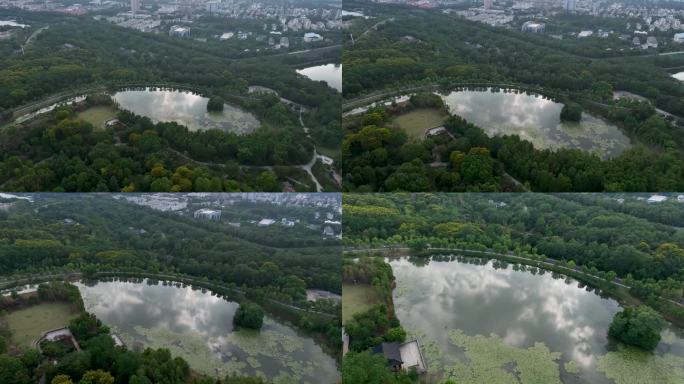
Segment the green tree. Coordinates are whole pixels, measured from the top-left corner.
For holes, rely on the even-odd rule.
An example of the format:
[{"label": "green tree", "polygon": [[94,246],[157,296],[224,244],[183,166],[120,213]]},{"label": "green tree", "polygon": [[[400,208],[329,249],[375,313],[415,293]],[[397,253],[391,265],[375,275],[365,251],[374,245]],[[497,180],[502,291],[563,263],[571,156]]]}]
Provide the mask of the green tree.
[{"label": "green tree", "polygon": [[209,99],[207,106],[207,111],[212,112],[220,112],[224,110],[224,101],[221,97],[215,96],[214,96]]},{"label": "green tree", "polygon": [[270,171],[263,171],[257,177],[255,181],[256,186],[258,190],[266,192],[279,192],[281,189],[280,185],[278,182],[276,174]]},{"label": "green tree", "polygon": [[342,364],[342,374],[345,383],[364,384],[406,384],[414,382],[404,373],[393,374],[387,366],[387,362],[382,354],[373,354],[369,351],[359,352],[349,352],[344,358]]},{"label": "green tree", "polygon": [[403,342],[406,340],[407,334],[405,330],[400,326],[398,327],[392,328],[387,331],[384,337],[384,340],[388,342]]},{"label": "green tree", "polygon": [[114,384],[114,377],[108,372],[101,370],[96,370],[94,371],[89,371],[85,373],[79,382],[79,384]]},{"label": "green tree", "polygon": [[19,359],[8,355],[0,355],[0,383],[5,384],[29,384],[31,381],[27,370]]},{"label": "green tree", "polygon": [[663,318],[656,312],[652,309],[646,306],[640,306],[636,307],[629,307],[616,314],[610,326],[609,331],[610,336],[627,344],[635,346],[645,350],[652,350],[657,346],[660,341],[660,335],[666,324]]},{"label": "green tree", "polygon": [[252,303],[244,303],[239,306],[236,312],[233,319],[233,324],[238,327],[243,327],[253,329],[261,329],[263,322],[264,313],[262,308],[256,304]]},{"label": "green tree", "polygon": [[563,107],[561,111],[560,117],[561,121],[565,121],[578,122],[581,120],[582,114],[582,108],[579,104],[572,102],[567,102]]},{"label": "green tree", "polygon": [[67,375],[57,375],[52,379],[51,384],[73,384],[73,382],[69,376]]}]

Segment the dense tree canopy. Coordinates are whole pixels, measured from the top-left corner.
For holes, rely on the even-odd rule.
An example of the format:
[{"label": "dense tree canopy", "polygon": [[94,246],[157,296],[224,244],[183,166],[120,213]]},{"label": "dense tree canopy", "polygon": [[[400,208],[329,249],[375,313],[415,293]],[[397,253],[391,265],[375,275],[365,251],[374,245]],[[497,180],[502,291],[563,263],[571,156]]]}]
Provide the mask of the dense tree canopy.
[{"label": "dense tree canopy", "polygon": [[666,323],[659,314],[647,307],[643,306],[638,307],[629,307],[616,314],[609,328],[609,335],[627,344],[636,346],[645,350],[652,350],[659,344],[661,337],[661,333]]},{"label": "dense tree canopy", "polygon": [[[294,166],[308,163],[313,153],[313,147],[338,149],[341,138],[340,121],[340,94],[326,85],[301,76],[290,66],[301,59],[280,57],[228,60],[218,46],[191,44],[179,39],[122,28],[90,18],[5,10],[0,15],[24,20],[35,28],[46,25],[51,26],[39,34],[23,55],[0,55],[0,123],[8,123],[16,109],[56,94],[78,94],[83,91],[98,92],[132,86],[156,85],[195,90],[213,96],[210,105],[223,106],[221,98],[256,115],[263,125],[253,133],[241,136],[217,130],[192,132],[177,124],[153,124],[148,120],[126,114],[120,117],[126,127],[95,128],[77,118],[76,111],[65,109],[0,131],[0,184],[4,190],[27,191],[223,191],[274,189],[272,185],[260,185],[257,176],[268,169],[253,166],[270,166],[278,182],[278,191],[283,191],[285,181],[297,190],[310,191],[316,187],[306,172]],[[248,93],[249,85],[268,87],[280,96],[303,106],[301,113],[288,107],[277,96]],[[192,177],[172,178],[181,165],[193,171]],[[332,61],[339,60],[339,49],[326,51]],[[306,133],[300,122],[300,116],[310,134]],[[314,59],[320,60],[319,53],[312,53]],[[65,43],[76,48],[64,49]]]},{"label": "dense tree canopy", "polygon": [[582,107],[578,104],[573,102],[569,102],[564,105],[561,111],[560,116],[561,121],[565,121],[578,122],[581,120],[582,114]]},{"label": "dense tree canopy", "polygon": [[259,329],[262,327],[264,314],[263,310],[257,304],[251,303],[244,303],[239,306],[233,318],[233,324],[238,327],[243,327],[253,329]]},{"label": "dense tree canopy", "polygon": [[[357,37],[344,52],[344,95],[351,103],[384,92],[405,89],[407,93],[415,92],[414,88],[451,90],[457,87],[477,87],[534,88],[565,103],[561,119],[578,122],[584,108],[614,123],[630,138],[633,147],[615,158],[607,159],[576,149],[539,150],[516,135],[489,137],[481,129],[454,115],[444,124],[453,137],[440,135],[417,142],[391,124],[392,117],[406,112],[407,108],[393,105],[377,107],[362,116],[345,116],[342,150],[344,178],[343,189],[347,191],[519,191],[525,189],[541,192],[600,191],[684,191],[684,131],[672,118],[656,112],[654,106],[679,116],[684,116],[684,87],[663,68],[681,66],[681,58],[668,59],[624,57],[608,58],[582,57],[580,52],[596,52],[545,36],[538,36],[486,25],[436,11],[352,1],[349,6],[373,16],[371,20],[355,19],[350,32]],[[613,100],[613,90],[633,92],[651,101]],[[408,109],[423,105],[418,99],[410,98]],[[594,44],[602,38],[576,44]],[[370,27],[379,21],[385,21],[377,28]]]}]

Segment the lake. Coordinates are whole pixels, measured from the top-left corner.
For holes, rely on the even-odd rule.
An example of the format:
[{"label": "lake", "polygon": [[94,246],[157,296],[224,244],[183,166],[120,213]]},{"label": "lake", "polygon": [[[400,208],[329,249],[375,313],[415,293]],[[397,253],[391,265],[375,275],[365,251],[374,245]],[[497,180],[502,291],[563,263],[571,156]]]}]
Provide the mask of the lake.
[{"label": "lake", "polygon": [[451,113],[460,116],[483,129],[488,136],[510,135],[517,134],[523,139],[529,141],[538,149],[575,148],[594,153],[605,159],[615,157],[630,147],[630,140],[617,126],[584,112],[580,123],[560,122],[560,113],[564,105],[539,95],[501,91],[495,92],[490,89],[482,90],[457,90],[446,94],[440,95],[448,106]]},{"label": "lake", "polygon": [[156,283],[152,284],[118,281],[90,284],[77,283],[85,303],[86,310],[94,314],[120,336],[129,348],[140,346],[171,349],[171,354],[185,358],[194,370],[216,377],[217,372],[221,378],[230,373],[261,376],[277,383],[336,383],[340,377],[335,360],[324,352],[311,338],[301,335],[294,328],[266,315],[261,332],[233,329],[232,320],[239,304],[216,296],[207,291],[186,286]]},{"label": "lake", "polygon": [[0,27],[4,26],[15,27],[24,28],[29,27],[29,25],[17,23],[16,21],[12,20],[0,20]]},{"label": "lake", "polygon": [[297,69],[297,73],[301,74],[315,81],[325,81],[330,87],[335,89],[339,92],[342,92],[342,64],[335,64],[331,63],[329,64],[313,66],[301,69]]},{"label": "lake", "polygon": [[191,131],[218,129],[239,134],[247,134],[258,128],[260,123],[255,116],[237,107],[224,103],[224,110],[220,112],[207,112],[206,108],[209,99],[193,92],[187,91],[152,88],[125,90],[117,91],[112,98],[117,102],[120,108],[128,110],[136,114],[150,118],[153,122],[176,122],[187,127]]},{"label": "lake", "polygon": [[663,339],[653,355],[615,343],[606,337],[613,315],[622,309],[617,301],[599,294],[575,281],[547,271],[503,265],[498,262],[474,258],[458,258],[451,256],[432,260],[403,258],[389,259],[397,282],[393,295],[396,313],[403,327],[422,344],[432,382],[451,377],[456,383],[517,383],[557,383],[572,384],[579,383],[616,384],[639,383],[684,383],[684,341],[681,330],[671,327],[663,332]]}]

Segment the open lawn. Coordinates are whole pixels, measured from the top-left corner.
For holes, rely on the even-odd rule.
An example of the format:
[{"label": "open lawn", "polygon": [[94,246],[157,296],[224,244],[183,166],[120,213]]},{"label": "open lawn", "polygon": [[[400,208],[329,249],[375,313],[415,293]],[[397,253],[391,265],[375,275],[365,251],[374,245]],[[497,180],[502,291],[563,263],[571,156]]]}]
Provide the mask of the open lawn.
[{"label": "open lawn", "polygon": [[397,126],[406,132],[411,139],[418,141],[422,141],[424,138],[424,133],[426,129],[433,128],[442,125],[448,115],[436,109],[422,108],[400,115],[392,120],[392,125]]},{"label": "open lawn", "polygon": [[370,285],[362,284],[355,285],[349,284],[343,284],[342,289],[343,294],[342,305],[343,324],[355,314],[364,310],[375,304],[381,302],[375,290]]},{"label": "open lawn", "polygon": [[70,320],[78,315],[71,311],[71,305],[64,303],[43,303],[37,305],[11,312],[6,315],[6,320],[12,335],[12,342],[21,348],[26,349],[30,347],[31,342],[39,338],[44,331],[67,326]]},{"label": "open lawn", "polygon": [[116,117],[116,111],[113,107],[109,106],[95,106],[88,109],[82,112],[78,113],[78,118],[82,120],[92,124],[96,129],[104,129],[105,122],[111,119]]}]

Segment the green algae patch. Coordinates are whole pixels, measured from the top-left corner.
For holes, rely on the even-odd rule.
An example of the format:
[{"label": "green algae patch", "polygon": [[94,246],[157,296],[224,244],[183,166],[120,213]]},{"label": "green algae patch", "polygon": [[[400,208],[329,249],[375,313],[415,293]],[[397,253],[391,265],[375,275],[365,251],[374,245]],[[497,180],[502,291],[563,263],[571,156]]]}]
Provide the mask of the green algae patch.
[{"label": "green algae patch", "polygon": [[558,360],[561,354],[557,352],[551,352],[544,343],[536,343],[530,348],[519,348],[508,345],[499,337],[495,335],[487,336],[478,335],[474,336],[465,335],[462,330],[451,330],[448,335],[453,344],[464,349],[468,362],[457,362],[453,365],[445,368],[445,379],[450,379],[461,384],[471,383],[512,384],[518,383],[531,384],[560,384]]},{"label": "green algae patch", "polygon": [[[237,350],[245,354],[246,358],[240,359],[232,353],[229,355],[217,350],[212,350],[209,343],[198,333],[177,333],[164,328],[146,328],[137,326],[134,331],[144,338],[146,346],[154,348],[168,348],[173,356],[182,357],[188,361],[191,367],[203,373],[211,375],[219,374],[223,376],[228,374],[245,375],[253,374],[266,376],[260,370],[266,361],[276,361],[286,370],[290,370],[284,376],[292,382],[299,382],[306,376],[313,376],[318,365],[296,360],[289,355],[293,352],[303,350],[303,343],[295,337],[268,330],[260,332],[248,330],[242,330],[236,331],[226,336],[230,344]],[[133,342],[134,338],[127,338],[126,342]],[[221,354],[227,357],[226,361],[222,361]]]},{"label": "green algae patch", "polygon": [[165,348],[169,349],[172,355],[181,357],[188,361],[191,367],[196,370],[206,374],[214,375],[219,371],[222,376],[228,374],[240,374],[246,366],[246,363],[232,359],[227,362],[223,362],[217,354],[211,350],[202,336],[196,333],[176,333],[164,328],[147,328],[136,326],[134,331],[144,337],[146,347],[156,348]]},{"label": "green algae patch", "polygon": [[580,369],[578,365],[575,361],[569,361],[564,363],[564,368],[567,373],[574,374],[578,374],[580,373]]},{"label": "green algae patch", "polygon": [[666,384],[680,384],[684,383],[684,358],[669,354],[661,356],[632,347],[619,344],[617,351],[612,351],[599,358],[597,366],[597,370],[603,373],[617,384],[649,384],[653,383]]}]

